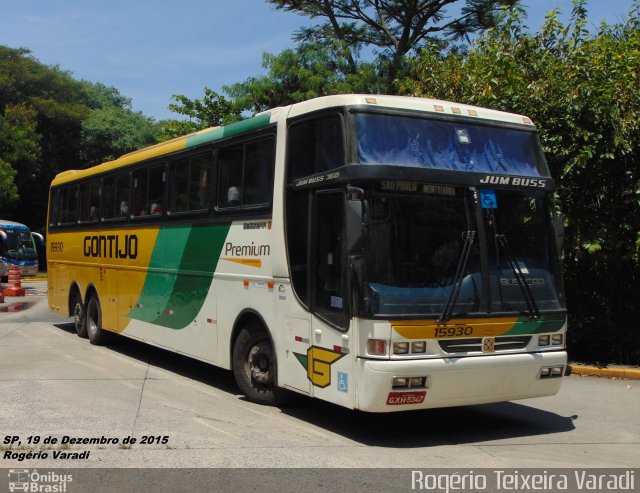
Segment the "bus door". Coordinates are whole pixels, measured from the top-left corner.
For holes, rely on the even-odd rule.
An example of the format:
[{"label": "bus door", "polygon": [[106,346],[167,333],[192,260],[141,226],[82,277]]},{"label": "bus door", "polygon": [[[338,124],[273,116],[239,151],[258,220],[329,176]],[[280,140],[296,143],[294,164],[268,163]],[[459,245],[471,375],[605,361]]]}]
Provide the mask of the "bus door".
[{"label": "bus door", "polygon": [[350,304],[347,255],[345,213],[349,205],[344,190],[315,191],[312,213],[310,252],[310,274],[312,318],[310,347],[307,353],[308,365],[308,377],[312,384],[313,395],[329,401],[352,407],[354,383],[353,378],[353,340],[351,332],[349,314]]}]

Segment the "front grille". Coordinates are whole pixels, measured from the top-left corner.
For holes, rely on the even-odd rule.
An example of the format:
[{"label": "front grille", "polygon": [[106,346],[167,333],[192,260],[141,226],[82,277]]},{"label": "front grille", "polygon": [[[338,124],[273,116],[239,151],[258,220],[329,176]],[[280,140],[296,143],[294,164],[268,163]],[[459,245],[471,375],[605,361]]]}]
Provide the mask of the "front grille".
[{"label": "front grille", "polygon": [[[482,338],[470,338],[466,339],[447,339],[438,341],[442,350],[449,354],[454,353],[483,352]],[[531,336],[505,336],[495,338],[495,352],[510,350],[521,349],[525,348],[531,340]]]}]

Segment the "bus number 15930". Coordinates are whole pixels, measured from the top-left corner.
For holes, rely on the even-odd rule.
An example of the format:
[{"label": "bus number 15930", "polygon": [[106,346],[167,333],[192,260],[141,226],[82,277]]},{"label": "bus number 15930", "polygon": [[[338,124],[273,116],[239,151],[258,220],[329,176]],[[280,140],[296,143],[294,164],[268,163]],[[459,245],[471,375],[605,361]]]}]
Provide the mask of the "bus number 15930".
[{"label": "bus number 15930", "polygon": [[435,338],[446,337],[451,337],[472,336],[474,329],[470,326],[458,326],[454,327],[449,327],[435,328]]}]

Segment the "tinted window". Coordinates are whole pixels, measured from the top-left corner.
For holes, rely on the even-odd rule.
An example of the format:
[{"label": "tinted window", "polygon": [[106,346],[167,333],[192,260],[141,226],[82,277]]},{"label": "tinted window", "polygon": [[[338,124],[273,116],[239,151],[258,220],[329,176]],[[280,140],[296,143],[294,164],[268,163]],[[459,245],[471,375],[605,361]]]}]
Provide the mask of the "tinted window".
[{"label": "tinted window", "polygon": [[77,222],[77,207],[78,203],[77,198],[77,188],[76,186],[65,188],[60,190],[60,214],[59,223],[63,224],[73,223]]},{"label": "tinted window", "polygon": [[54,225],[58,224],[60,215],[60,190],[56,189],[51,192],[51,202],[49,211],[49,225]]},{"label": "tinted window", "polygon": [[529,176],[550,176],[536,133],[530,131],[478,125],[461,122],[453,122],[401,116],[362,113],[354,115],[360,164],[377,165],[393,165],[463,171],[484,172],[500,174],[513,174]]},{"label": "tinted window", "polygon": [[94,180],[90,182],[84,183],[80,187],[80,221],[87,222],[96,221],[99,219],[100,209],[100,180]]},{"label": "tinted window", "polygon": [[273,140],[269,139],[226,148],[219,151],[219,162],[218,207],[222,208],[244,206],[265,205],[271,203],[274,163]]},{"label": "tinted window", "polygon": [[303,121],[292,125],[289,130],[289,142],[288,146],[289,156],[289,165],[290,169],[288,179],[291,180],[336,168],[345,164],[345,157],[342,132],[342,120],[338,114],[317,119]]},{"label": "tinted window", "polygon": [[122,218],[129,216],[129,174],[127,172],[104,178],[104,191],[103,214],[104,219]]},{"label": "tinted window", "polygon": [[134,203],[133,216],[147,216],[151,215],[160,216],[164,213],[164,186],[165,166],[155,166],[155,167],[139,169],[133,173],[134,193]]},{"label": "tinted window", "polygon": [[172,162],[170,166],[172,179],[171,184],[171,212],[185,212],[203,210],[208,210],[210,203],[211,154],[205,154],[188,158],[183,158]]}]

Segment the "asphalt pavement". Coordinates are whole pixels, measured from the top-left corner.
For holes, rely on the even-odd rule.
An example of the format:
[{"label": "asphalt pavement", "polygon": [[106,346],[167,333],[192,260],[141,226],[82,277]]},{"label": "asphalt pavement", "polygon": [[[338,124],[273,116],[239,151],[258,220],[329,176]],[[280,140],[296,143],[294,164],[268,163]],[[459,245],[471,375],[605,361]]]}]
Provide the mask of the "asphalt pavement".
[{"label": "asphalt pavement", "polygon": [[97,347],[76,336],[70,320],[49,312],[46,301],[46,282],[24,283],[28,295],[20,299],[10,298],[0,305],[0,458],[0,468],[73,467],[286,468],[428,468],[441,467],[474,468],[640,467],[640,382],[575,375],[565,378],[559,395],[523,401],[382,415],[362,413],[297,396],[286,407],[266,407],[247,402],[240,394],[230,372],[122,337],[109,347]]}]

